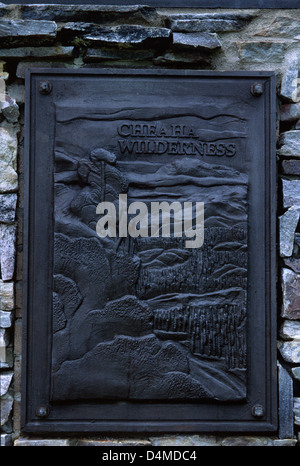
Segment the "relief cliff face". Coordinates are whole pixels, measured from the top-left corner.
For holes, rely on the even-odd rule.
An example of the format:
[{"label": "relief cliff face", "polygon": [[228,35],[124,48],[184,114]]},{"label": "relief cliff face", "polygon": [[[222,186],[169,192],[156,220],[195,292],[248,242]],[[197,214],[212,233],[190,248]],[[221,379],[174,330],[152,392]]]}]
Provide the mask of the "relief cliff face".
[{"label": "relief cliff face", "polygon": [[[96,146],[93,140],[79,144],[85,137],[85,128],[89,119],[79,117],[66,122],[57,121],[54,182],[55,198],[54,218],[55,222],[54,247],[52,379],[52,401],[90,399],[146,401],[151,400],[211,400],[220,401],[245,399],[246,393],[246,321],[248,249],[247,244],[247,205],[248,177],[227,162],[222,163],[196,155],[145,154],[140,157],[126,156],[117,151],[119,141],[115,141],[115,150],[104,142],[108,139],[103,135],[103,146]],[[204,244],[201,248],[190,249],[185,247],[185,239],[176,237],[99,237],[96,232],[96,207],[100,202],[107,201],[117,204],[120,193],[126,193],[130,202],[141,201],[147,204],[154,201],[204,202],[205,208]],[[90,120],[102,131],[103,118],[95,122],[91,115]],[[235,135],[231,132],[223,137],[230,142]],[[115,128],[122,126],[121,116],[116,119]],[[216,122],[212,119],[211,124],[216,132]]]}]

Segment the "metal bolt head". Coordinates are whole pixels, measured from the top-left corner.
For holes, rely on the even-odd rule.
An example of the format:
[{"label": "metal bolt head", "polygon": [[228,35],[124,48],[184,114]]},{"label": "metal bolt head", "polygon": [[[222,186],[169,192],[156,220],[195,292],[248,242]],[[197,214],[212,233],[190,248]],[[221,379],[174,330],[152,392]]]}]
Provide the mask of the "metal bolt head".
[{"label": "metal bolt head", "polygon": [[41,94],[45,95],[50,94],[50,93],[52,89],[52,84],[48,81],[44,80],[46,81],[41,81],[38,86],[38,89]]},{"label": "metal bolt head", "polygon": [[37,416],[41,418],[44,418],[48,416],[48,408],[45,406],[40,406],[37,411]]},{"label": "metal bolt head", "polygon": [[264,91],[264,87],[262,83],[254,83],[251,87],[251,91],[252,95],[256,96],[257,97],[262,95]]},{"label": "metal bolt head", "polygon": [[252,407],[252,415],[255,417],[262,417],[264,414],[264,409],[262,405],[257,404]]}]

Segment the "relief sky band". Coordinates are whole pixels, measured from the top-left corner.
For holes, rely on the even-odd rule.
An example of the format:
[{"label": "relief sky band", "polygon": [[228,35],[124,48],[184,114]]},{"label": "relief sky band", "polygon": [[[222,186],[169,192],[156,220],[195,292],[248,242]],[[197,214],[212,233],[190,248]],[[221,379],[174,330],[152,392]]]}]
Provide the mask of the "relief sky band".
[{"label": "relief sky band", "polygon": [[[185,241],[185,248],[198,248],[202,246],[204,241],[204,202],[186,202],[182,203],[177,201],[171,203],[165,202],[150,202],[150,212],[146,203],[140,201],[127,204],[127,194],[119,194],[118,218],[119,218],[118,231],[119,237],[127,237],[127,234],[134,238],[139,237],[148,237],[150,232],[150,237],[171,237],[171,226],[173,223],[173,237],[180,237],[193,238],[195,239]],[[96,231],[99,237],[117,237],[117,211],[114,203],[105,201],[98,204],[96,210],[96,214],[104,215],[98,221],[96,225]],[[132,217],[128,220],[128,215],[135,215]],[[170,220],[173,216],[173,222]]]}]

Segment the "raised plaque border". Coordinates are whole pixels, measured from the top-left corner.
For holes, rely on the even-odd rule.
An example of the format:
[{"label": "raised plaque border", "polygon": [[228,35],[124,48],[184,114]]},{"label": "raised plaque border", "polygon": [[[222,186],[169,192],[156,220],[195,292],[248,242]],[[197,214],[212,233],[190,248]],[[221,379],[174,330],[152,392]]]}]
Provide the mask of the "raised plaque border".
[{"label": "raised plaque border", "polygon": [[[26,79],[25,151],[24,236],[24,261],[22,383],[22,419],[21,424],[23,432],[161,432],[276,432],[278,411],[277,404],[276,327],[276,142],[276,85],[274,72],[228,72],[173,70],[88,69],[81,70],[32,69],[27,71]],[[41,80],[67,78],[69,82],[78,77],[84,80],[94,76],[109,79],[112,75],[134,80],[138,77],[153,79],[163,76],[167,79],[188,79],[207,78],[214,80],[238,79],[264,84],[264,107],[265,175],[265,196],[264,203],[266,215],[264,224],[266,241],[265,248],[265,312],[256,312],[249,325],[250,338],[261,338],[265,354],[263,380],[254,366],[259,357],[256,348],[254,360],[250,362],[251,378],[255,390],[251,388],[247,405],[239,403],[233,404],[220,403],[216,405],[205,403],[198,404],[198,414],[194,415],[192,404],[186,412],[186,403],[157,404],[153,406],[157,415],[147,419],[149,404],[141,404],[131,420],[126,415],[128,404],[118,402],[112,411],[110,405],[92,402],[57,404],[48,411],[50,405],[49,394],[49,373],[51,364],[51,291],[52,269],[51,255],[53,227],[53,200],[51,196],[53,185],[52,177],[53,157],[52,148],[54,121],[54,109],[51,93],[43,102],[37,85]],[[255,414],[255,405],[265,399],[264,416]]]}]

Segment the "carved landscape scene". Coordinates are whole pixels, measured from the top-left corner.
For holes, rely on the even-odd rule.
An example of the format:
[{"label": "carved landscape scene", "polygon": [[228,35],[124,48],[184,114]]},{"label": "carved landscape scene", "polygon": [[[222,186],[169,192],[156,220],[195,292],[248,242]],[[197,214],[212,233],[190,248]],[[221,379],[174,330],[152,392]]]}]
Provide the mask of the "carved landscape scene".
[{"label": "carved landscape scene", "polygon": [[[246,325],[248,248],[247,243],[248,208],[248,176],[233,166],[232,159],[237,156],[235,142],[245,136],[243,121],[238,117],[230,115],[216,115],[205,120],[196,115],[175,115],[170,109],[170,114],[151,114],[151,122],[142,119],[143,108],[135,111],[109,112],[82,117],[80,113],[62,118],[58,112],[56,128],[54,187],[55,196],[54,215],[55,228],[54,241],[52,380],[52,400],[115,400],[146,401],[156,400],[215,401],[240,400],[246,397],[247,359]],[[96,206],[105,200],[117,204],[121,193],[127,194],[129,202],[141,201],[148,205],[152,202],[204,202],[204,244],[198,248],[185,248],[185,237],[99,237],[96,232]]]}]

